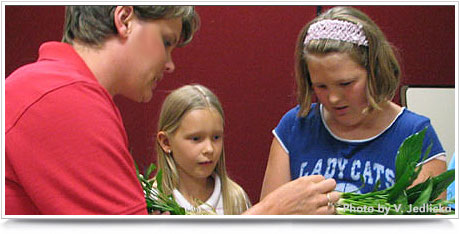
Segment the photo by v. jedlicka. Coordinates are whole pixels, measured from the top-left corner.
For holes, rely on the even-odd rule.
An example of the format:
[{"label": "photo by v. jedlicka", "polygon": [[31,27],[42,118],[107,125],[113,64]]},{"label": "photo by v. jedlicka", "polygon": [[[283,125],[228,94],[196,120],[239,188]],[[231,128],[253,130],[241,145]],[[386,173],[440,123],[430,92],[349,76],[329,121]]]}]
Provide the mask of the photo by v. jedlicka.
[{"label": "photo by v. jedlicka", "polygon": [[[422,153],[422,146],[426,131],[426,127],[425,129],[408,137],[401,145],[396,156],[396,181],[394,185],[386,189],[378,191],[379,183],[376,184],[374,191],[364,194],[359,194],[352,192],[342,193],[341,198],[336,205],[336,212],[340,215],[439,215],[455,215],[455,212],[450,205],[455,203],[455,199],[447,200],[438,198],[455,179],[455,169],[449,170],[435,177],[426,179],[423,183],[410,187],[417,178],[423,166],[421,165],[417,167]],[[431,144],[425,152],[422,162],[424,161],[431,149]],[[364,178],[360,177],[364,185],[365,183]]]}]

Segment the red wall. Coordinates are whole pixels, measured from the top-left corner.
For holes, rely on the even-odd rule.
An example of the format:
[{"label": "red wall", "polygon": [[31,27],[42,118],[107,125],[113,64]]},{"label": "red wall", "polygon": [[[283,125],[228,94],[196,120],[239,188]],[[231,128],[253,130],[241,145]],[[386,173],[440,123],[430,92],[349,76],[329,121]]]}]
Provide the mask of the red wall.
[{"label": "red wall", "polygon": [[[197,6],[202,22],[202,27],[191,44],[184,48],[177,49],[173,55],[177,71],[173,74],[167,74],[155,93],[153,100],[147,104],[138,104],[120,97],[114,98],[122,113],[135,159],[142,167],[155,160],[154,149],[154,137],[159,111],[162,101],[169,91],[187,83],[200,83],[209,87],[219,96],[226,114],[225,143],[227,167],[229,173],[248,193],[253,203],[258,201],[267,159],[272,139],[271,131],[284,113],[295,105],[295,89],[293,63],[294,48],[297,34],[304,24],[316,15],[316,6]],[[402,84],[455,85],[455,10],[454,6],[357,6],[371,16],[401,53],[401,63],[403,70]],[[21,65],[35,60],[39,43],[49,40],[61,40],[64,6],[6,6],[5,17],[6,76]],[[399,93],[394,100],[399,103]]]}]

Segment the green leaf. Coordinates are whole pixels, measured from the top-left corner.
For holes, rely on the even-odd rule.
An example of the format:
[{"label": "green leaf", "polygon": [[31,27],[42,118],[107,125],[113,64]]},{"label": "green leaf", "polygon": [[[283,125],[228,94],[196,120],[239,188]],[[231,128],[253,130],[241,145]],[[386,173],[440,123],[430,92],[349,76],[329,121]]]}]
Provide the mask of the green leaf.
[{"label": "green leaf", "polygon": [[163,192],[162,181],[162,170],[160,169],[157,174],[156,177],[158,191],[161,193],[165,193]]},{"label": "green leaf", "polygon": [[408,201],[406,192],[407,191],[403,190],[395,201],[394,205],[395,204],[399,204],[401,205],[401,209],[404,213],[405,209],[406,211],[408,206]]},{"label": "green leaf", "polygon": [[427,128],[426,126],[423,130],[408,137],[404,141],[399,148],[397,153],[395,165],[396,173],[396,184],[405,172],[407,167],[412,163],[420,160],[422,150],[423,142]]},{"label": "green leaf", "polygon": [[396,202],[396,204],[402,204],[404,208],[405,207],[408,205],[407,194],[404,190],[397,199]]},{"label": "green leaf", "polygon": [[150,175],[156,168],[155,164],[151,163],[147,169],[145,176],[147,179],[150,178]]},{"label": "green leaf", "polygon": [[430,201],[432,201],[438,197],[441,193],[445,191],[450,184],[455,180],[455,169],[451,169],[433,178],[433,190],[430,197]]},{"label": "green leaf", "polygon": [[373,189],[373,192],[378,191],[379,188],[381,183],[381,179],[379,179],[376,183]]},{"label": "green leaf", "polygon": [[412,182],[412,177],[415,172],[416,162],[411,162],[406,168],[405,172],[403,174],[399,179],[393,186],[389,194],[389,198],[388,199],[389,203],[395,204],[396,200],[398,199],[408,186],[410,186]]},{"label": "green leaf", "polygon": [[[412,185],[414,180],[415,181],[418,177],[418,176],[420,173],[423,167],[423,164],[419,166],[416,170],[411,179],[411,183]],[[428,146],[422,159],[421,162],[424,162],[428,156],[431,151],[432,145],[433,145],[431,142],[429,146]]]},{"label": "green leaf", "polygon": [[140,173],[139,175],[139,170],[137,165],[135,161],[134,162],[136,173],[136,174],[139,178]]},{"label": "green leaf", "polygon": [[422,157],[422,162],[426,160],[428,158],[429,154],[431,151],[433,145],[431,141],[430,143],[426,150],[423,159]]},{"label": "green leaf", "polygon": [[433,181],[430,177],[427,181],[428,181],[428,184],[425,189],[421,192],[419,197],[417,199],[413,204],[415,206],[421,206],[428,203],[430,199],[431,194],[433,189]]},{"label": "green leaf", "polygon": [[413,204],[418,198],[423,191],[427,188],[429,183],[430,183],[429,178],[422,183],[420,183],[407,190],[409,204]]}]

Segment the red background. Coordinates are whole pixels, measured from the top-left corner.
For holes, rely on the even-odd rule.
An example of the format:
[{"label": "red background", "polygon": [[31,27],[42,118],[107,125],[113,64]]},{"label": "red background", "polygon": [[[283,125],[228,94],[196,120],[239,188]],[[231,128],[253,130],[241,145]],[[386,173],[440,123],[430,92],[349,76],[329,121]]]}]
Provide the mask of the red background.
[{"label": "red background", "polygon": [[[225,139],[227,168],[229,175],[247,191],[253,203],[258,201],[272,136],[271,132],[285,112],[295,105],[294,59],[294,51],[297,35],[304,24],[314,18],[317,10],[317,6],[196,6],[202,21],[202,26],[192,43],[186,47],[175,50],[173,56],[177,72],[167,75],[157,88],[152,101],[146,104],[138,104],[117,96],[115,100],[122,113],[134,158],[142,167],[156,160],[154,149],[154,136],[161,103],[169,91],[189,83],[200,83],[212,89],[222,102],[226,114]],[[355,6],[370,16],[381,28],[389,40],[399,49],[403,73],[401,85],[455,85],[455,6]],[[61,39],[64,14],[64,6],[5,6],[5,77],[20,66],[36,60],[39,45],[45,41]],[[399,93],[393,100],[399,104]]]}]

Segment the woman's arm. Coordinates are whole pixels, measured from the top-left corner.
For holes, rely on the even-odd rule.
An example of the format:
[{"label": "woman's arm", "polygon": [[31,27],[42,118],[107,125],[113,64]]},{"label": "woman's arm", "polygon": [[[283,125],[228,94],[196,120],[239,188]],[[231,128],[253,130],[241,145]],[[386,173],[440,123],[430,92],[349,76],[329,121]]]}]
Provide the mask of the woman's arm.
[{"label": "woman's arm", "polygon": [[313,175],[311,176],[304,176],[292,181],[287,182],[270,193],[261,201],[242,214],[245,215],[330,215],[335,213],[335,207],[330,204],[337,202],[340,197],[340,193],[334,191],[336,184],[335,180],[331,179],[326,179],[320,175]]},{"label": "woman's arm", "polygon": [[289,157],[276,138],[273,138],[262,189],[260,202],[255,205],[242,214],[247,215],[261,215],[307,214],[314,215],[322,214],[329,215],[335,212],[334,206],[330,206],[330,203],[334,203],[338,201],[340,194],[334,191],[336,184],[335,180],[331,179],[325,179],[322,175],[304,176],[292,181],[290,176]]},{"label": "woman's arm", "polygon": [[267,165],[264,179],[261,194],[261,201],[265,197],[270,193],[282,185],[289,182],[291,180],[290,175],[289,160],[289,156],[281,146],[280,142],[275,138],[273,138],[268,161]]}]

